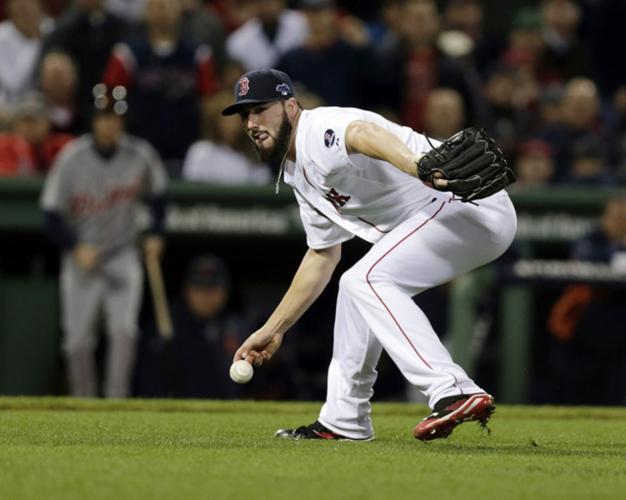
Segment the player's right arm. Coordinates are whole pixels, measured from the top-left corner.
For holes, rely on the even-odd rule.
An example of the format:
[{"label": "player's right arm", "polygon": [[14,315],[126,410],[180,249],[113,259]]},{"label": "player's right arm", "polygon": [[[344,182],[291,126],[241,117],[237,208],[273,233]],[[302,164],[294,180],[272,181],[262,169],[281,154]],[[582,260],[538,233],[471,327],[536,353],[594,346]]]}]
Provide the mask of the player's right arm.
[{"label": "player's right arm", "polygon": [[341,257],[341,243],[322,249],[310,249],[306,252],[289,288],[272,314],[263,326],[249,337],[236,352],[234,356],[234,361],[244,359],[260,367],[264,360],[269,360],[279,347],[285,334],[296,322],[320,295],[327,285]]},{"label": "player's right arm", "polygon": [[[355,120],[346,127],[345,144],[349,153],[360,153],[373,158],[385,161],[407,174],[417,178],[417,170],[416,166],[421,156],[413,152],[394,134],[374,123],[361,120]],[[434,179],[440,189],[447,187],[447,181],[443,179]]]},{"label": "player's right arm", "polygon": [[63,215],[58,212],[49,210],[44,210],[44,225],[45,231],[49,239],[55,243],[63,252],[71,252],[76,262],[81,269],[87,272],[92,270],[97,266],[100,256],[100,252],[95,246],[82,242],[78,241],[75,231],[73,231]]},{"label": "player's right arm", "polygon": [[71,252],[78,266],[86,272],[93,270],[98,264],[100,256],[99,249],[85,242],[80,241],[75,231],[71,226],[69,219],[69,201],[74,189],[73,184],[73,177],[76,153],[83,141],[79,139],[67,145],[57,158],[45,181],[40,200],[40,205],[44,215],[45,230],[49,238],[64,252]]}]

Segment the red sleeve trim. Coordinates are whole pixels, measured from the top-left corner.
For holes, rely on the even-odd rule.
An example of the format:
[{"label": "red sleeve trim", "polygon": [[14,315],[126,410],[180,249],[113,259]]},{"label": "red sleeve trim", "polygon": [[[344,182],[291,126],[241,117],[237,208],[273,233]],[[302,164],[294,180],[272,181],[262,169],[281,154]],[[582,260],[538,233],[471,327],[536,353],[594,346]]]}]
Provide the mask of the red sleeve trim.
[{"label": "red sleeve trim", "polygon": [[214,60],[210,49],[206,46],[202,46],[197,49],[196,54],[197,82],[198,91],[201,96],[206,97],[213,95],[220,90],[220,87],[216,72]]}]

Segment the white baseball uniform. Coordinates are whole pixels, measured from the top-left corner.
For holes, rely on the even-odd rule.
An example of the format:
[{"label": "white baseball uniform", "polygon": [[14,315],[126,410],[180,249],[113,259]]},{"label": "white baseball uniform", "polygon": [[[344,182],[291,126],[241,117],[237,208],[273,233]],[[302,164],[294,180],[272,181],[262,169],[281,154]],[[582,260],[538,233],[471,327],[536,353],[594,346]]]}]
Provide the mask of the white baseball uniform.
[{"label": "white baseball uniform", "polygon": [[388,163],[359,154],[348,154],[345,145],[345,130],[355,119],[373,122],[397,136],[412,151],[419,153],[431,149],[426,138],[410,129],[393,123],[374,113],[354,108],[323,107],[303,112],[297,125],[296,160],[285,164],[285,182],[294,188],[309,248],[323,249],[346,241],[356,235],[374,244],[367,254],[341,277],[336,312],[333,355],[329,368],[327,400],[320,413],[319,421],[333,431],[351,438],[362,439],[373,435],[370,401],[377,374],[376,366],[383,347],[406,378],[425,395],[431,407],[442,398],[455,395],[483,392],[451,358],[424,314],[412,300],[413,296],[427,289],[441,284],[497,258],[509,247],[516,231],[516,215],[508,194],[501,191],[474,204],[463,203],[450,194],[432,189]]}]

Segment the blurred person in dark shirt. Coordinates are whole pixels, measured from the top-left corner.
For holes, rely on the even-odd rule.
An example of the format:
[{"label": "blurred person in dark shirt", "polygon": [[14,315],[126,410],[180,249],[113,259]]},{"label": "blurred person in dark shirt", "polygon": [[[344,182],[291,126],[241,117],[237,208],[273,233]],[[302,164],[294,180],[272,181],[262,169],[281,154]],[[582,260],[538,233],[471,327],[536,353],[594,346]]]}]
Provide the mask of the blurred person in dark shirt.
[{"label": "blurred person in dark shirt", "polygon": [[354,18],[340,19],[333,0],[300,0],[298,5],[308,20],[309,32],[304,44],[287,52],[279,61],[277,67],[291,76],[294,82],[301,85],[308,91],[318,96],[328,105],[347,106],[364,106],[371,103],[367,100],[369,84],[375,76],[377,70],[370,50],[365,26]]},{"label": "blurred person in dark shirt", "polygon": [[578,31],[582,14],[581,7],[574,0],[543,0],[541,4],[541,11],[543,23],[543,45],[539,70],[539,78],[543,86],[553,83],[563,84],[573,77],[591,76],[592,71],[590,51],[586,45],[582,44],[578,37]]},{"label": "blurred person in dark shirt", "polygon": [[444,88],[436,88],[431,91],[426,104],[425,117],[425,135],[441,141],[445,140],[464,128],[465,119],[462,99],[459,93],[452,89]]},{"label": "blurred person in dark shirt", "polygon": [[572,258],[576,260],[605,263],[622,272],[626,271],[624,258],[626,254],[626,199],[623,195],[610,198],[604,208],[600,226],[589,234],[578,240],[574,243],[571,254]]},{"label": "blurred person in dark shirt", "polygon": [[517,178],[515,185],[512,189],[547,186],[551,181],[555,170],[551,146],[545,142],[538,140],[528,140],[520,144],[517,149],[514,166]]},{"label": "blurred person in dark shirt", "polygon": [[540,12],[535,7],[524,7],[515,12],[511,23],[511,27],[508,34],[508,43],[501,57],[500,62],[504,64],[529,73],[536,77],[544,45],[542,34],[543,23]]},{"label": "blurred person in dark shirt", "polygon": [[181,18],[182,14],[180,0],[148,0],[146,14],[146,32],[116,46],[109,60],[104,76],[104,82],[111,88],[120,85],[126,87],[129,93],[129,106],[128,131],[147,140],[156,148],[172,176],[178,177],[187,149],[200,136],[200,113],[202,101],[219,91],[219,83],[212,51],[206,46],[198,46],[190,40],[182,30]]},{"label": "blurred person in dark shirt", "polygon": [[498,36],[484,29],[483,23],[484,17],[484,0],[446,0],[443,12],[443,29],[447,31],[454,30],[464,33],[472,40],[473,44],[471,58],[476,68],[481,74],[492,64],[498,59],[502,50],[503,40],[500,40]]},{"label": "blurred person in dark shirt", "polygon": [[534,110],[534,114],[531,126],[533,131],[549,127],[554,126],[561,121],[561,108],[564,91],[562,86],[558,85],[551,85],[541,89],[536,109]]},{"label": "blurred person in dark shirt", "polygon": [[525,88],[526,80],[515,67],[503,64],[498,64],[490,68],[483,87],[486,103],[486,112],[484,120],[484,126],[492,135],[504,152],[511,155],[515,154],[519,140],[527,135],[529,127],[531,115],[527,107],[526,96],[528,92]]},{"label": "blurred person in dark shirt", "polygon": [[124,19],[107,11],[104,5],[104,0],[76,0],[73,6],[58,19],[54,29],[44,41],[43,54],[53,51],[64,52],[70,56],[76,66],[78,74],[77,85],[78,105],[77,103],[78,122],[84,126],[83,132],[88,132],[93,104],[92,90],[96,84],[101,82],[103,72],[112,49],[114,45],[127,37],[134,27]]},{"label": "blurred person in dark shirt", "polygon": [[614,106],[613,107],[614,112],[613,121],[611,129],[611,143],[613,148],[611,152],[616,168],[616,175],[619,181],[626,186],[626,85],[622,85],[615,91],[613,99]]},{"label": "blurred person in dark shirt", "polygon": [[608,151],[605,143],[598,137],[592,134],[581,137],[575,141],[571,148],[572,152],[572,163],[565,177],[562,182],[564,184],[580,186],[587,186],[610,187],[615,185],[616,181],[608,162],[609,158]]},{"label": "blurred person in dark shirt", "polygon": [[400,36],[395,46],[387,48],[385,53],[379,54],[385,67],[379,73],[388,79],[381,92],[382,103],[397,111],[401,123],[417,130],[424,130],[424,114],[429,93],[433,88],[440,87],[452,88],[462,96],[465,116],[469,122],[473,121],[479,113],[480,103],[479,90],[460,63],[454,59],[444,54],[437,48],[436,43],[440,25],[440,19],[436,4],[431,0],[404,0],[402,4],[398,28]]},{"label": "blurred person in dark shirt", "polygon": [[[548,402],[557,404],[626,405],[626,337],[623,326],[626,322],[626,290],[622,288],[613,288],[580,284],[568,286],[550,311],[548,329],[554,340],[550,353],[551,390],[546,395]],[[605,206],[599,227],[573,243],[570,257],[574,260],[607,264],[613,270],[622,274],[626,273],[626,199],[623,195],[610,198]]]},{"label": "blurred person in dark shirt", "polygon": [[397,42],[402,0],[382,0],[378,15],[368,20],[366,27],[371,44],[375,47],[388,46],[394,46]]},{"label": "blurred person in dark shirt", "polygon": [[137,376],[137,391],[139,396],[228,399],[241,396],[241,387],[230,380],[229,369],[233,355],[243,337],[244,327],[240,318],[229,309],[231,290],[230,275],[223,261],[214,255],[202,255],[189,262],[184,279],[181,296],[173,304],[171,312],[174,334],[171,344],[164,350],[158,339],[158,335],[153,324],[148,325],[140,349]]},{"label": "blurred person in dark shirt", "polygon": [[596,137],[597,142],[602,144],[603,149],[609,151],[607,133],[600,115],[600,99],[596,85],[592,80],[584,78],[574,78],[568,82],[564,89],[563,98],[561,102],[560,121],[536,132],[537,137],[549,143],[554,151],[556,166],[556,177],[558,181],[566,177],[572,164],[573,156],[572,146],[580,139],[584,137]]},{"label": "blurred person in dark shirt", "polygon": [[201,0],[181,0],[183,12],[182,17],[182,32],[186,33],[191,40],[198,45],[205,45],[210,47],[216,62],[217,67],[221,69],[225,62],[225,46],[226,32],[221,20],[215,11],[209,7]]}]

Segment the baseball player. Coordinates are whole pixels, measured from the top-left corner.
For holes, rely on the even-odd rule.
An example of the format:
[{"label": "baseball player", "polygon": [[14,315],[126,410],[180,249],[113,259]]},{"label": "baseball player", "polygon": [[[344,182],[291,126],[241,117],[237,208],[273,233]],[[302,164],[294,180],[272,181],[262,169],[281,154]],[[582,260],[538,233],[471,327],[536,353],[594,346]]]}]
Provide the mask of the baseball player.
[{"label": "baseball player", "polygon": [[383,347],[406,378],[425,395],[433,412],[416,426],[412,434],[423,441],[448,436],[457,425],[468,420],[486,424],[494,409],[494,400],[454,362],[412,297],[495,259],[509,247],[516,231],[516,213],[503,187],[515,180],[500,151],[482,131],[467,129],[432,150],[428,139],[408,128],[397,125],[372,112],[354,108],[324,107],[304,111],[296,100],[290,78],[282,72],[267,69],[247,72],[235,85],[235,103],[223,110],[224,115],[239,113],[245,129],[262,159],[282,161],[285,182],[294,188],[309,247],[285,295],[265,324],[248,338],[235,353],[234,360],[245,359],[259,366],[273,356],[288,330],[324,290],[341,256],[341,244],[356,235],[373,244],[367,254],[341,277],[337,302],[333,354],[328,373],[327,397],[317,421],[308,426],[279,430],[276,435],[284,438],[373,440],[370,400],[377,374],[376,366]]},{"label": "baseball player", "polygon": [[153,148],[143,140],[123,133],[123,116],[127,109],[124,87],[116,87],[110,92],[101,84],[94,88],[95,112],[92,122],[92,132],[77,139],[62,151],[45,183],[40,203],[45,215],[47,231],[63,250],[60,279],[62,310],[63,351],[66,358],[71,395],[89,398],[98,394],[94,356],[96,344],[95,324],[101,310],[105,319],[108,347],[103,391],[105,396],[119,398],[128,396],[137,334],[137,318],[141,300],[143,279],[140,260],[135,245],[137,238],[136,216],[139,201],[144,197],[152,212],[152,232],[144,241],[144,250],[157,256],[161,254],[163,245],[161,237],[165,210],[164,195],[167,183],[167,176],[161,161]]}]

